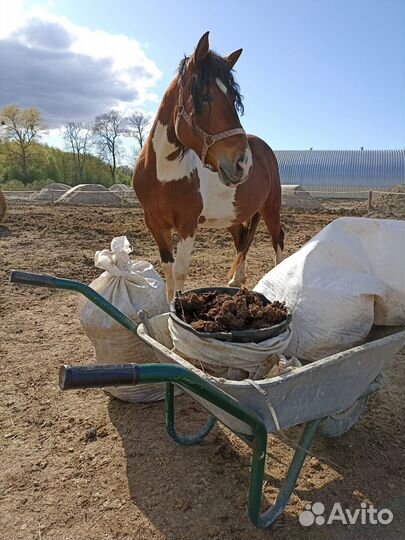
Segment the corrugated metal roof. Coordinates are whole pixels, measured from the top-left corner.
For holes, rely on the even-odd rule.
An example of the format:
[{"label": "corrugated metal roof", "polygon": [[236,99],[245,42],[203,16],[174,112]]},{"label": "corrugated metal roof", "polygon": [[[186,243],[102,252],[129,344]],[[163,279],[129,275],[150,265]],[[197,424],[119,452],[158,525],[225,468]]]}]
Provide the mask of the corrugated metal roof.
[{"label": "corrugated metal roof", "polygon": [[279,166],[282,184],[300,184],[304,186],[356,186],[365,188],[386,187],[405,183],[405,150],[314,150],[292,151],[280,150],[275,152]]}]

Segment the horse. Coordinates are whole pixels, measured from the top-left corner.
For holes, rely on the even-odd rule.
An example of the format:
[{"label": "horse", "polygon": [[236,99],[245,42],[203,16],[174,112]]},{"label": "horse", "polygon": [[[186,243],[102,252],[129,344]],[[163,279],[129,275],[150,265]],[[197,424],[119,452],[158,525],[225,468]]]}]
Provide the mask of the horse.
[{"label": "horse", "polygon": [[[166,295],[169,303],[177,290],[183,290],[188,273],[193,244],[198,227],[225,228],[231,233],[236,249],[236,255],[228,276],[229,286],[238,287],[246,281],[246,257],[262,215],[270,235],[275,253],[275,265],[281,261],[284,244],[284,232],[280,222],[281,190],[277,160],[271,148],[260,138],[246,134],[240,123],[238,112],[243,114],[243,105],[239,87],[234,78],[234,66],[242,52],[240,48],[224,58],[210,49],[208,31],[199,41],[192,55],[184,57],[175,76],[164,95],[147,140],[142,148],[135,167],[132,180],[134,191],[143,208],[145,222],[157,244],[166,281]],[[177,232],[177,250],[174,258],[172,232]]]}]

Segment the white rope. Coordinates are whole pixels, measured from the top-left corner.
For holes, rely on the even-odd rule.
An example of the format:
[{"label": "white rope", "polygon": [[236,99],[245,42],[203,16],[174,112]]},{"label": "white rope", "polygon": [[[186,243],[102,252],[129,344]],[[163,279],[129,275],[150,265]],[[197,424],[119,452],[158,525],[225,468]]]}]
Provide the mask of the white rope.
[{"label": "white rope", "polygon": [[270,400],[266,391],[261,387],[259,385],[256,381],[250,379],[246,379],[246,383],[247,382],[252,386],[264,397],[267,407],[268,407],[272,417],[275,425],[278,432],[282,432],[276,412]]}]

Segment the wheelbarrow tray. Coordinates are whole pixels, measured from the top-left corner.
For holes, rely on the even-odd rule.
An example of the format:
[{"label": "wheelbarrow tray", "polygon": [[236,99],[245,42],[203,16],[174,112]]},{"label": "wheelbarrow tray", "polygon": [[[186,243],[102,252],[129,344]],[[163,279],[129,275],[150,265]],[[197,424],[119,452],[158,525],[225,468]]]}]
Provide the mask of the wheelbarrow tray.
[{"label": "wheelbarrow tray", "polygon": [[[269,433],[278,430],[277,421],[281,429],[325,417],[346,409],[367,392],[370,386],[378,375],[392,363],[394,355],[405,345],[405,327],[379,327],[374,329],[374,336],[370,334],[369,341],[363,344],[308,364],[279,376],[257,382],[265,395],[247,381],[233,381],[208,375],[171,350],[173,346],[168,328],[168,313],[148,319],[149,334],[142,323],[138,328],[138,334],[141,339],[152,347],[159,362],[179,364],[214,384],[257,413],[262,419]],[[185,390],[207,410],[233,431],[245,435],[251,435],[251,428],[247,425],[190,391]]]}]

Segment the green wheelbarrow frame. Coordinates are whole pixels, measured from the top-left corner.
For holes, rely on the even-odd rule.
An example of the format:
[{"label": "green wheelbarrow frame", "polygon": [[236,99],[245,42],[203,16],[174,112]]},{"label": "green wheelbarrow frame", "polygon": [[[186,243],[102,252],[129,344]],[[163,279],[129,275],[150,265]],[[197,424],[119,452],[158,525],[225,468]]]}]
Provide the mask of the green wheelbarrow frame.
[{"label": "green wheelbarrow frame", "polygon": [[[216,416],[210,415],[206,423],[197,433],[185,436],[178,433],[175,426],[175,413],[174,384],[198,396],[251,428],[251,435],[233,432],[252,448],[251,470],[248,503],[248,515],[254,525],[261,528],[268,527],[281,515],[290,498],[322,417],[307,421],[281,488],[273,505],[265,511],[261,513],[262,494],[268,435],[266,424],[259,414],[233,397],[223,390],[184,366],[167,363],[154,364],[120,364],[77,366],[63,365],[60,370],[59,383],[61,390],[166,382],[165,402],[166,406],[166,428],[169,435],[176,443],[183,445],[199,444],[213,428],[217,420]],[[137,325],[90,287],[78,281],[50,276],[18,271],[12,271],[9,278],[12,283],[31,285],[75,291],[85,296],[131,332],[137,335]],[[139,315],[147,331],[150,330],[146,314],[140,311]],[[365,395],[379,388],[374,388],[364,393]]]}]

